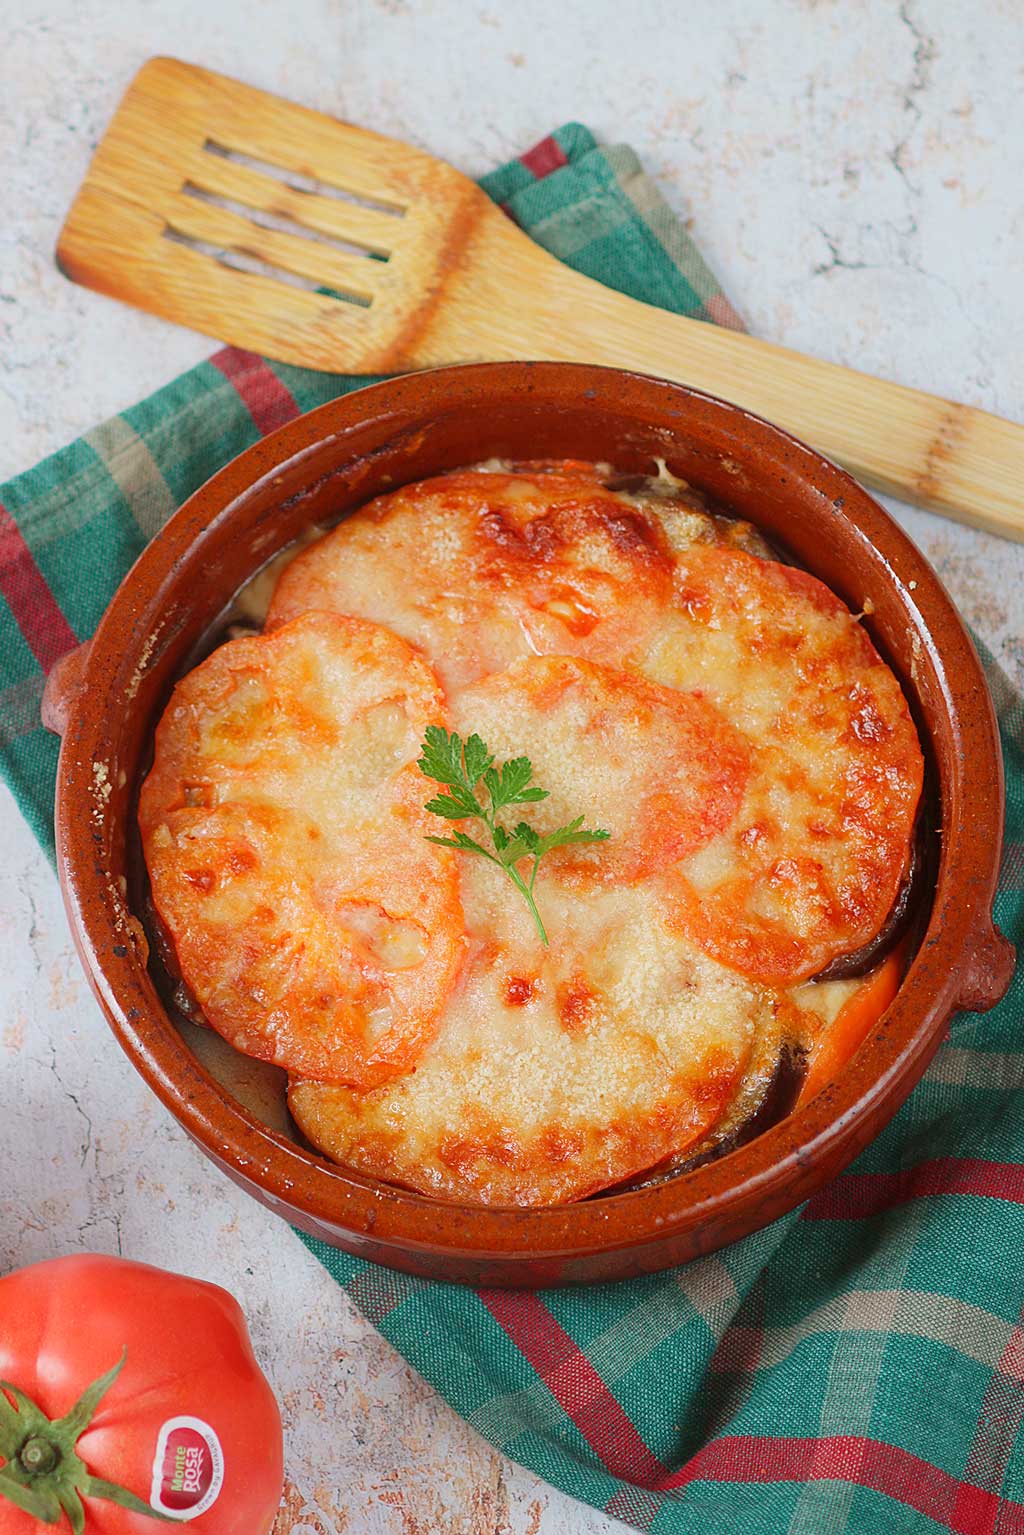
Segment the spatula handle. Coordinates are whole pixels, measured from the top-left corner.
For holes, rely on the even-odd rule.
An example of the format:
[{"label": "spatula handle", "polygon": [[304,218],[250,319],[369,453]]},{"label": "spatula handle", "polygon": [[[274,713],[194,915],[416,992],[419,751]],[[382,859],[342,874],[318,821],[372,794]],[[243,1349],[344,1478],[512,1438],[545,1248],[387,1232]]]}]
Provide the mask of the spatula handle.
[{"label": "spatula handle", "polygon": [[[484,341],[487,357],[524,357],[604,363],[668,378],[728,399],[784,427],[842,465],[869,486],[1002,536],[1024,540],[1024,425],[711,325],[679,317],[615,292],[567,268],[527,242],[517,245],[514,265],[508,258],[514,246],[508,231],[474,264],[475,314],[468,304],[452,304],[431,339],[444,342],[437,361],[467,356],[466,343]],[[480,281],[493,287],[493,305],[489,308]],[[518,287],[514,310],[507,296]]]},{"label": "spatula handle", "polygon": [[675,316],[636,316],[633,305],[621,314],[631,331],[604,333],[598,346],[589,348],[591,361],[601,352],[616,361],[722,395],[779,424],[840,463],[869,486],[1003,536],[1024,540],[1024,427],[981,410],[889,382],[746,336]]}]

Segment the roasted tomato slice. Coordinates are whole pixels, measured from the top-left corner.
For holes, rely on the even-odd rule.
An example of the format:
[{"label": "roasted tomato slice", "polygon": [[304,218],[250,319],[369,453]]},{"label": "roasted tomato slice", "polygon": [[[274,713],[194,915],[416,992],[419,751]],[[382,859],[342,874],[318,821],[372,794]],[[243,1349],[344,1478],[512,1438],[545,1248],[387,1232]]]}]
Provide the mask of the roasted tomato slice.
[{"label": "roasted tomato slice", "polygon": [[269,628],[312,608],[356,614],[388,625],[428,655],[446,687],[453,688],[504,668],[517,658],[534,653],[580,655],[617,665],[636,649],[672,595],[670,543],[659,521],[581,473],[518,474],[464,471],[413,484],[369,503],[293,561],[280,577],[268,616]]},{"label": "roasted tomato slice", "polygon": [[423,809],[423,778],[414,764],[425,727],[444,718],[441,692],[432,670],[401,639],[372,623],[330,614],[309,614],[268,635],[226,643],[178,684],[156,733],[155,762],[140,795],[139,819],[155,907],[172,940],[179,971],[210,1023],[241,1051],[308,1076],[365,1087],[412,1069],[435,1032],[463,954],[463,926],[454,855],[423,840],[437,823]]},{"label": "roasted tomato slice", "polygon": [[541,898],[560,939],[548,950],[541,948],[523,905],[510,903],[499,891],[484,861],[466,859],[463,872],[471,950],[438,1033],[413,1074],[366,1093],[293,1080],[288,1100],[305,1136],[332,1158],[367,1175],[470,1204],[549,1205],[584,1197],[663,1162],[706,1136],[727,1111],[742,1082],[760,1030],[774,1027],[772,995],[729,971],[666,928],[663,911],[649,886],[593,888],[584,902],[556,878],[547,877]]},{"label": "roasted tomato slice", "polygon": [[818,973],[838,955],[858,950],[881,928],[897,897],[907,869],[923,776],[922,755],[910,713],[895,677],[878,655],[860,624],[833,593],[811,575],[731,549],[697,545],[677,556],[677,612],[642,660],[645,674],[680,688],[699,687],[748,738],[752,754],[742,802],[728,826],[704,847],[680,860],[673,878],[677,922],[706,952],[764,982],[785,986]]},{"label": "roasted tomato slice", "polygon": [[462,690],[452,707],[455,720],[467,732],[477,730],[500,760],[520,754],[530,757],[537,781],[549,791],[549,798],[531,809],[531,820],[542,833],[566,824],[585,803],[589,823],[611,831],[610,841],[596,846],[564,848],[549,855],[549,865],[564,876],[606,883],[633,883],[670,866],[729,827],[743,797],[750,757],[749,746],[716,706],[698,694],[652,684],[641,677],[571,657],[533,657]]}]

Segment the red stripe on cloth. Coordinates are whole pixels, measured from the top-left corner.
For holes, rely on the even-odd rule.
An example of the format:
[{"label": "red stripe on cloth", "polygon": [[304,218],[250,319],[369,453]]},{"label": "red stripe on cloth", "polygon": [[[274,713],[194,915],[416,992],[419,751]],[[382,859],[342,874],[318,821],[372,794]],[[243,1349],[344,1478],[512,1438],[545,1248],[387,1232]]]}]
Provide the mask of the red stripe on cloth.
[{"label": "red stripe on cloth", "polygon": [[47,673],[62,656],[77,646],[78,641],[14,520],[6,509],[0,504],[0,589],[24,638],[40,666]]},{"label": "red stripe on cloth", "polygon": [[723,294],[715,294],[708,299],[704,307],[709,320],[718,325],[729,329],[742,332],[746,332],[746,325],[727,297]]},{"label": "red stripe on cloth", "polygon": [[708,1373],[739,1373],[752,1375],[758,1369],[763,1347],[763,1331],[765,1286],[763,1276],[760,1276],[749,1293],[746,1300],[721,1336],[708,1364]]},{"label": "red stripe on cloth", "polygon": [[640,1436],[634,1424],[580,1348],[565,1331],[537,1295],[525,1292],[479,1289],[477,1295],[516,1346],[520,1350],[612,1475],[650,1487],[669,1474]]},{"label": "red stripe on cloth", "polygon": [[765,1282],[763,1273],[754,1283],[744,1302],[722,1334],[708,1362],[702,1395],[702,1420],[700,1438],[709,1440],[725,1432],[741,1411],[752,1393],[764,1346]]},{"label": "red stripe on cloth", "polygon": [[568,164],[567,158],[561,147],[553,136],[548,136],[519,157],[520,162],[539,181],[556,170]]},{"label": "red stripe on cloth", "polygon": [[388,1316],[395,1310],[418,1288],[422,1288],[423,1282],[407,1274],[374,1265],[358,1273],[346,1287],[350,1296],[363,1315],[375,1326],[381,1326]]},{"label": "red stripe on cloth", "polygon": [[780,1481],[841,1480],[881,1493],[919,1511],[959,1535],[994,1535],[994,1530],[1010,1529],[1010,1521],[1024,1514],[1024,1504],[1011,1502],[959,1479],[906,1450],[863,1437],[789,1438],[737,1436],[713,1440],[685,1465],[662,1482],[663,1491],[678,1490],[696,1480],[768,1484]]},{"label": "red stripe on cloth", "polygon": [[934,1159],[896,1173],[844,1175],[813,1198],[803,1213],[803,1219],[820,1220],[862,1219],[918,1198],[942,1195],[966,1195],[993,1198],[1020,1204],[1024,1202],[1024,1166],[996,1161],[948,1158]]},{"label": "red stripe on cloth", "polygon": [[263,358],[256,354],[232,346],[224,348],[212,356],[210,361],[234,387],[249,412],[259,432],[265,436],[299,415],[298,407],[292,395]]}]

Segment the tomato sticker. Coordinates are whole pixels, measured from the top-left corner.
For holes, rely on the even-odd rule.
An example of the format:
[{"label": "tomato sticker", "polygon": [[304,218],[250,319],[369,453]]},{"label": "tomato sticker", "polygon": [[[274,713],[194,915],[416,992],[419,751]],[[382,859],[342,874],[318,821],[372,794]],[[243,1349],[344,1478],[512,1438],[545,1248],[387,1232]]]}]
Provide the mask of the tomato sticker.
[{"label": "tomato sticker", "polygon": [[195,1417],[179,1416],[165,1422],[161,1428],[154,1458],[150,1501],[153,1508],[179,1521],[193,1520],[211,1507],[220,1493],[224,1477],[223,1452],[217,1435],[209,1425]]}]

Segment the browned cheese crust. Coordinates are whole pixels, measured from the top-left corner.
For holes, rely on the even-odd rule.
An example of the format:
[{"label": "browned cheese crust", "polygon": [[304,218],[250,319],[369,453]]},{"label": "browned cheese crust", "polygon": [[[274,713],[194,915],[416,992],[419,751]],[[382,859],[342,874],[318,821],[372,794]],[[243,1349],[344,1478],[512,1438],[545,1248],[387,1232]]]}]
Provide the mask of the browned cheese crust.
[{"label": "browned cheese crust", "polygon": [[[178,967],[210,1022],[241,1049],[288,1067],[293,1118],[316,1148],[360,1173],[468,1204],[547,1205],[580,1198],[731,1143],[763,1108],[789,1042],[817,1036],[856,982],[801,985],[882,929],[906,875],[922,780],[921,750],[901,689],[856,618],[821,582],[774,559],[751,528],[715,517],[692,492],[628,480],[610,490],[594,467],[569,464],[454,473],[382,495],[298,555],[277,579],[264,636],[225,644],[179,685],[157,733],[156,760],[139,811],[156,907],[172,938]],[[427,724],[481,735],[499,761],[525,754],[550,797],[528,809],[541,834],[579,815],[612,833],[605,845],[559,849],[544,859],[534,892],[553,942],[544,949],[524,902],[492,865],[424,841],[447,828],[422,809],[432,790],[414,763]]]}]

